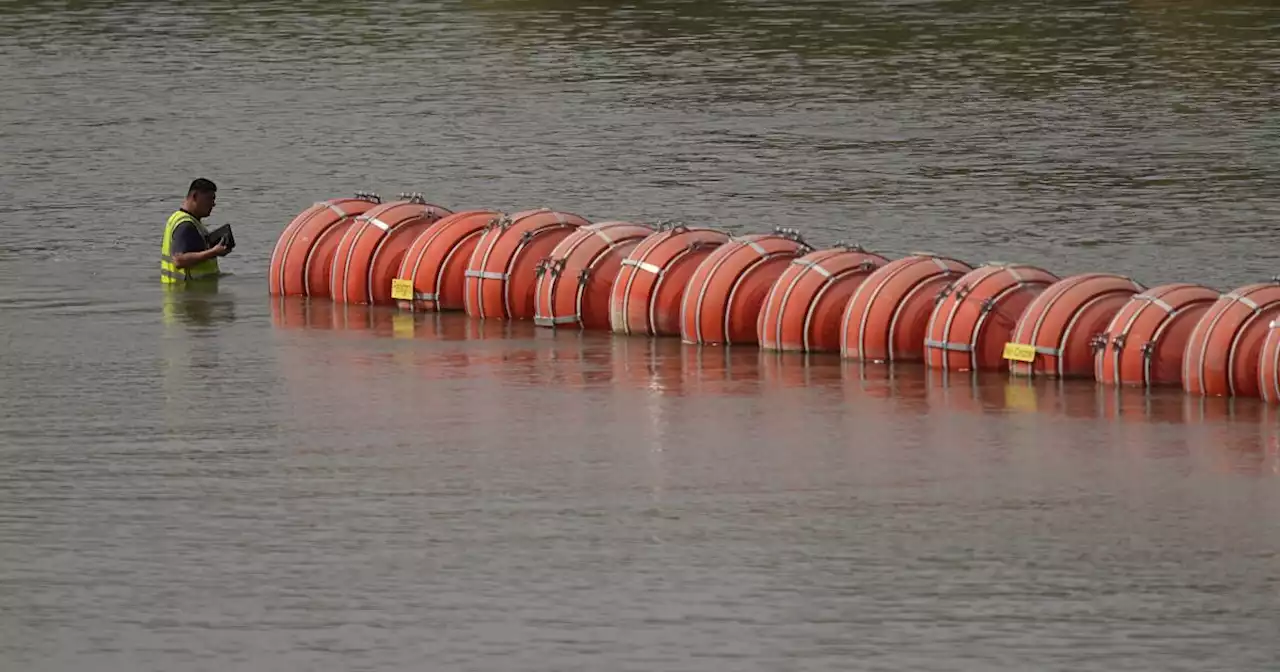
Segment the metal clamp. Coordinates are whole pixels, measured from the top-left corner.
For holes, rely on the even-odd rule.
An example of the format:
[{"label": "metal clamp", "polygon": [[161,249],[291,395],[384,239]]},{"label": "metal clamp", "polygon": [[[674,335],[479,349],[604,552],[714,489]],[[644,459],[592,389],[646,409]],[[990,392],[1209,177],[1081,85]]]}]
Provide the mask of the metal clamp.
[{"label": "metal clamp", "polygon": [[579,274],[578,281],[579,285],[586,285],[588,281],[591,274],[591,267],[586,267],[581,270]]},{"label": "metal clamp", "polygon": [[355,191],[355,198],[376,203],[383,203],[381,198],[376,192],[357,190],[359,191]]},{"label": "metal clamp", "polygon": [[1105,349],[1109,336],[1106,332],[1095,334],[1091,337],[1089,344],[1093,352],[1100,350]]},{"label": "metal clamp", "polygon": [[1148,341],[1141,347],[1140,351],[1144,359],[1150,359],[1153,357],[1156,345],[1154,341]]},{"label": "metal clamp", "polygon": [[1112,343],[1113,347],[1117,350],[1123,350],[1126,339],[1126,334],[1123,333],[1116,336],[1112,339]]},{"label": "metal clamp", "polygon": [[938,291],[935,297],[935,304],[939,304],[946,299],[954,289],[954,283],[948,283]]},{"label": "metal clamp", "polygon": [[559,275],[560,271],[564,268],[566,260],[549,257],[545,257],[537,262],[534,273],[538,276],[548,273],[554,277]]},{"label": "metal clamp", "polygon": [[843,240],[839,240],[831,247],[835,248],[842,249],[847,251],[865,253],[866,249],[862,246],[860,244],[848,242]]},{"label": "metal clamp", "polygon": [[996,302],[994,298],[990,297],[984,299],[980,305],[980,313],[985,314],[990,312],[996,307]]},{"label": "metal clamp", "polygon": [[401,200],[416,204],[426,204],[427,202],[424,197],[420,192],[402,192],[397,196]]}]

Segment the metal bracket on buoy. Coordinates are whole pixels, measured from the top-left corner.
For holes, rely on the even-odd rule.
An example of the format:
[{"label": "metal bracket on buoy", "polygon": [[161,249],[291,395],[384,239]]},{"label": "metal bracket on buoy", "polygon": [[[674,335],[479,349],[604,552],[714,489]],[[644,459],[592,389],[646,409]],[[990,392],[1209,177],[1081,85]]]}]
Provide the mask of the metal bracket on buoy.
[{"label": "metal bracket on buoy", "polygon": [[984,314],[989,312],[995,308],[996,302],[994,298],[990,297],[984,299],[980,305],[980,313]]},{"label": "metal bracket on buoy", "polygon": [[862,246],[860,244],[848,242],[843,240],[838,240],[832,247],[848,251],[865,253],[866,249]]},{"label": "metal bracket on buoy", "polygon": [[946,297],[954,290],[954,283],[947,283],[944,287],[939,290],[935,297],[935,304],[939,304],[946,299]]},{"label": "metal bracket on buoy", "polygon": [[420,192],[401,192],[398,196],[399,200],[404,200],[416,204],[426,204],[427,202],[424,197]]},{"label": "metal bracket on buoy", "polygon": [[1126,338],[1126,334],[1121,333],[1113,338],[1112,343],[1115,349],[1119,350],[1123,349]]},{"label": "metal bracket on buoy", "polygon": [[775,227],[774,232],[778,235],[798,243],[803,253],[811,252],[816,249],[805,240],[798,229],[783,227]]},{"label": "metal bracket on buoy", "polygon": [[535,234],[534,231],[528,230],[521,234],[520,241],[521,245],[526,244],[531,241]]},{"label": "metal bracket on buoy", "polygon": [[1096,352],[1097,351],[1105,348],[1109,335],[1108,333],[1104,332],[1103,333],[1095,334],[1090,340],[1089,344],[1092,350]]},{"label": "metal bracket on buoy", "polygon": [[591,273],[591,267],[586,267],[581,270],[579,274],[578,281],[579,285],[586,285],[590,277]]},{"label": "metal bracket on buoy", "polygon": [[375,192],[359,190],[355,192],[355,198],[376,203],[382,203],[381,197]]},{"label": "metal bracket on buoy", "polygon": [[1140,350],[1144,359],[1150,359],[1154,355],[1155,347],[1155,341],[1149,341],[1144,343]]}]

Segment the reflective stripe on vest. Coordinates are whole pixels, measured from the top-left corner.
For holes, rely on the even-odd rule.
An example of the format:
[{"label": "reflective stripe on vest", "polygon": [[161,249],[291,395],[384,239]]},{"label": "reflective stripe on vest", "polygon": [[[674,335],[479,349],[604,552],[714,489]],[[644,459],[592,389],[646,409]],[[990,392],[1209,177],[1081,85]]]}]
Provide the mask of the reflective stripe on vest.
[{"label": "reflective stripe on vest", "polygon": [[169,218],[166,224],[162,241],[161,258],[161,283],[175,283],[215,277],[220,273],[217,258],[212,258],[202,261],[191,267],[185,268],[179,268],[175,265],[171,252],[172,237],[178,226],[185,222],[191,222],[196,228],[201,237],[207,241],[207,231],[201,222],[191,214],[181,210],[176,210]]}]

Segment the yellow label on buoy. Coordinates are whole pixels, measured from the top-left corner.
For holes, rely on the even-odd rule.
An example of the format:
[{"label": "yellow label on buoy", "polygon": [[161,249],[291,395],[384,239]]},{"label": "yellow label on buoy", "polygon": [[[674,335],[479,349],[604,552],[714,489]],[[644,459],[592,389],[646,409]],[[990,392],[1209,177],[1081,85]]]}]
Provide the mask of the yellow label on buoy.
[{"label": "yellow label on buoy", "polygon": [[1034,361],[1036,351],[1034,346],[1009,342],[1004,347],[1003,354],[1003,358],[1009,360],[1025,362],[1030,362]]},{"label": "yellow label on buoy", "polygon": [[401,300],[412,301],[414,293],[413,282],[407,279],[395,278],[392,282],[391,290],[392,298],[396,300]]}]

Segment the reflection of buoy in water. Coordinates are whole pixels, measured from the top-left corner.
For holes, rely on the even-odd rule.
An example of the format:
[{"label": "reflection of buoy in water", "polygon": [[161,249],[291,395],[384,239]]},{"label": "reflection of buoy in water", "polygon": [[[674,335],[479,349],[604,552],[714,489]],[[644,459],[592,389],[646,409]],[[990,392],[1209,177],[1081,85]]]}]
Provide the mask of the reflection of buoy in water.
[{"label": "reflection of buoy in water", "polygon": [[428,203],[418,194],[404,194],[402,200],[381,204],[356,217],[342,238],[335,252],[330,283],[331,294],[334,302],[352,304],[392,304],[391,283],[399,270],[404,254],[417,235],[450,211],[440,206]]},{"label": "reflection of buoy in water", "polygon": [[564,238],[536,267],[535,309],[534,324],[545,327],[569,327],[587,329],[608,329],[610,325],[609,304],[610,294],[624,258],[643,239],[654,231],[650,227],[626,222],[610,221],[580,227]]},{"label": "reflection of buoy in water", "polygon": [[664,226],[641,241],[626,257],[612,287],[610,299],[610,324],[615,333],[669,336],[680,336],[681,303],[683,295],[691,277],[701,262],[715,249],[729,239],[729,234],[715,229],[691,227],[679,224],[668,228]]},{"label": "reflection of buoy in water", "polygon": [[1255,397],[1259,395],[1258,372],[1262,346],[1268,335],[1270,320],[1280,313],[1280,281],[1247,285],[1220,296],[1199,319],[1187,342],[1184,358],[1182,382],[1185,391],[1204,396],[1229,396]]},{"label": "reflection of buoy in water", "polygon": [[838,245],[833,248],[814,251],[793,260],[774,283],[765,300],[758,323],[758,341],[762,349],[788,351],[839,352],[842,318],[849,300],[856,289],[873,271],[888,263],[888,259],[855,246]]},{"label": "reflection of buoy in water", "polygon": [[1134,295],[1142,291],[1143,287],[1128,277],[1106,273],[1086,273],[1069,277],[1052,284],[1041,293],[1023,310],[1010,339],[1012,343],[1035,348],[1026,358],[1018,357],[1009,359],[1010,373],[1021,376],[1039,375],[1064,378],[1094,377],[1094,339],[1103,332],[1114,315]]},{"label": "reflection of buoy in water", "polygon": [[486,226],[469,261],[465,274],[464,309],[468,315],[478,318],[524,320],[533,318],[537,263],[576,228],[591,224],[579,215],[544,209],[528,210],[497,218]]},{"label": "reflection of buoy in water", "polygon": [[1142,423],[1157,422],[1180,424],[1184,421],[1184,400],[1186,396],[1181,391],[1163,387],[1150,388],[1133,386],[1095,386],[1099,407],[1099,417],[1103,419]]},{"label": "reflection of buoy in water", "polygon": [[334,303],[326,299],[318,300],[300,296],[288,296],[282,295],[274,298],[271,302],[273,324],[278,327],[289,329],[318,329],[327,330],[335,328]]},{"label": "reflection of buoy in water", "polygon": [[268,278],[270,295],[306,295],[329,298],[329,283],[333,252],[342,236],[355,218],[381,202],[377,195],[358,192],[354,198],[334,198],[316,203],[299,213],[285,228],[279,236],[271,257]]},{"label": "reflection of buoy in water", "polygon": [[942,298],[936,305],[930,317],[925,344],[926,362],[930,367],[954,371],[1007,370],[1007,362],[1003,357],[1004,349],[1021,314],[1034,298],[1060,279],[1052,273],[1031,265],[993,263],[970,271],[942,290]]},{"label": "reflection of buoy in water", "polygon": [[681,312],[681,339],[685,343],[710,345],[755,344],[761,305],[774,283],[792,260],[813,250],[795,231],[779,229],[772,233],[732,237],[705,257],[693,273],[682,299]]},{"label": "reflection of buoy in water", "polygon": [[1218,291],[1201,285],[1186,283],[1171,283],[1147,289],[1133,296],[1113,317],[1098,340],[1095,358],[1095,381],[1109,385],[1158,386],[1180,385],[1186,344],[1200,318],[1220,295]]},{"label": "reflection of buoy in water", "polygon": [[486,225],[502,213],[488,210],[469,210],[451,214],[439,220],[418,234],[406,252],[396,277],[412,281],[414,301],[397,301],[400,307],[420,311],[462,311],[464,306],[464,284],[466,267]]},{"label": "reflection of buoy in water", "polygon": [[938,292],[953,280],[972,270],[970,265],[960,260],[928,253],[916,253],[881,266],[860,283],[848,302],[841,321],[841,352],[843,358],[873,362],[909,362],[922,360],[927,326]]}]

